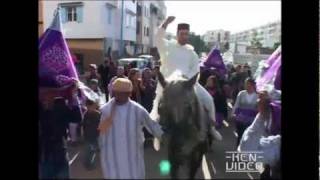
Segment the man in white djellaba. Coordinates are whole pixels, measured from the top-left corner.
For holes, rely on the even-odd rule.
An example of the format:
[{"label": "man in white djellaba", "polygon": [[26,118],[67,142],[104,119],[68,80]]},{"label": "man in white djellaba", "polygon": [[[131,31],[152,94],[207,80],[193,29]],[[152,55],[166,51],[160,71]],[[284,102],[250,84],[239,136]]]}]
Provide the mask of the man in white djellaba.
[{"label": "man in white djellaba", "polygon": [[163,133],[160,125],[151,119],[148,112],[140,105],[129,98],[131,94],[133,86],[130,80],[123,78],[118,78],[113,82],[112,87],[113,98],[101,108],[101,120],[99,125],[100,137],[100,141],[101,165],[103,174],[105,179],[145,179],[144,148],[144,138],[143,127],[145,127],[151,134],[160,139]]},{"label": "man in white djellaba", "polygon": [[[196,75],[196,74],[200,72],[199,61],[199,57],[195,52],[193,46],[189,44],[187,44],[189,35],[189,25],[184,23],[178,24],[177,33],[177,40],[172,39],[170,40],[165,39],[165,31],[167,27],[176,17],[169,16],[159,28],[156,34],[156,46],[160,55],[160,63],[161,61],[160,71],[166,80],[167,79],[178,70],[185,77],[189,79]],[[215,121],[215,108],[213,99],[207,91],[197,82],[195,86],[195,91],[198,98],[200,102],[205,108],[208,113],[210,120],[211,127],[210,132],[216,140],[222,140],[222,137],[219,132],[215,129],[214,125]],[[158,108],[158,103],[160,98],[162,94],[163,89],[159,83],[158,83],[156,91],[156,97],[153,104],[153,108],[151,112],[151,118],[156,121],[159,119]],[[205,138],[208,126],[207,125],[208,122],[201,122],[202,126],[202,137],[199,138]]]}]

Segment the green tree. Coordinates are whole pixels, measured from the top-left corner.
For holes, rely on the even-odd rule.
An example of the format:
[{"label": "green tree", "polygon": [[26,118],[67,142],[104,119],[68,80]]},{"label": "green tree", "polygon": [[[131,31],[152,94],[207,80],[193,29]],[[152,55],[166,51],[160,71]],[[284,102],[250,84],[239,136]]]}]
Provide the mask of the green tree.
[{"label": "green tree", "polygon": [[273,50],[276,50],[278,48],[281,43],[280,42],[276,42],[275,44],[274,42]]},{"label": "green tree", "polygon": [[251,46],[255,48],[261,48],[262,46],[261,42],[259,41],[262,39],[258,38],[257,37],[258,34],[256,30],[254,30],[253,33],[253,37],[251,41]]},{"label": "green tree", "polygon": [[202,40],[200,35],[196,35],[195,33],[191,32],[189,36],[189,43],[193,46],[195,51],[198,55],[202,52],[209,52],[210,50],[207,46],[206,48],[205,42]]}]

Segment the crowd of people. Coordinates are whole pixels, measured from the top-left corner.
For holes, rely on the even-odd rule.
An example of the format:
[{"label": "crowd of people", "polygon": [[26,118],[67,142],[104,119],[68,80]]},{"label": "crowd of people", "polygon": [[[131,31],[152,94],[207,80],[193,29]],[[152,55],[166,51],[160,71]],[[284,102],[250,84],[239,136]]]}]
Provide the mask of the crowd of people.
[{"label": "crowd of people", "polygon": [[[111,177],[123,177],[116,166],[122,166],[122,174],[126,177],[144,177],[143,142],[142,132],[148,137],[154,136],[161,139],[162,131],[157,121],[153,121],[149,114],[157,110],[157,93],[160,87],[157,86],[159,66],[152,68],[146,68],[142,70],[132,67],[126,67],[120,66],[108,56],[101,65],[90,64],[88,73],[80,76],[83,81],[100,99],[105,98],[106,104],[102,105],[97,101],[87,98],[83,107],[77,106],[81,96],[81,92],[76,81],[67,92],[72,94],[70,99],[59,97],[53,98],[49,95],[42,98],[39,104],[39,125],[40,139],[39,143],[40,177],[45,178],[69,178],[69,167],[67,157],[67,143],[69,139],[71,146],[78,146],[82,138],[85,145],[84,167],[89,170],[94,168],[97,162],[92,159],[94,154],[101,148],[101,159],[104,173]],[[200,71],[199,83],[195,86],[199,99],[207,109],[210,117],[215,123],[212,130],[216,139],[221,139],[217,133],[216,129],[222,128],[223,120],[231,120],[235,122],[238,137],[236,147],[240,150],[257,150],[262,147],[270,148],[270,141],[275,143],[279,141],[280,128],[275,123],[271,115],[270,98],[266,92],[257,92],[250,68],[248,64],[234,66],[229,64],[227,67],[228,71],[226,75],[221,75],[213,68]],[[198,65],[190,66],[198,61],[194,52],[189,46],[184,46],[188,51],[184,49],[176,51],[178,57],[179,53],[184,56],[187,51],[192,58],[189,65],[180,65],[182,58],[173,59],[165,53],[167,43],[156,42],[161,56],[167,58],[182,68],[192,68],[185,69],[186,75],[191,77],[198,73]],[[175,71],[175,66],[168,64],[161,65],[168,71]],[[98,136],[109,131],[111,135],[107,137],[103,136],[99,147]],[[166,27],[174,18],[169,19],[163,24],[163,35]],[[228,102],[232,104],[231,116],[228,115]],[[189,26],[183,24],[179,30],[189,30]],[[266,137],[263,141],[265,145],[259,145],[262,137]],[[268,162],[274,167],[278,162]],[[133,162],[138,163],[137,167]]]},{"label": "crowd of people", "polygon": [[[263,151],[265,156],[264,163],[264,173],[262,173],[261,177],[270,176],[278,178],[280,174],[280,148],[281,136],[280,129],[281,123],[280,118],[276,117],[277,109],[275,103],[271,103],[272,100],[281,101],[281,94],[277,94],[279,92],[271,92],[278,95],[271,94],[267,91],[257,91],[256,83],[252,76],[249,64],[244,64],[234,67],[229,65],[227,74],[226,76],[222,76],[213,69],[202,71],[200,81],[212,96],[213,97],[216,110],[216,126],[218,129],[222,127],[222,120],[227,120],[231,121],[235,124],[235,128],[237,135],[237,139],[235,147],[240,151]],[[232,106],[230,117],[228,114],[228,103]]]}]

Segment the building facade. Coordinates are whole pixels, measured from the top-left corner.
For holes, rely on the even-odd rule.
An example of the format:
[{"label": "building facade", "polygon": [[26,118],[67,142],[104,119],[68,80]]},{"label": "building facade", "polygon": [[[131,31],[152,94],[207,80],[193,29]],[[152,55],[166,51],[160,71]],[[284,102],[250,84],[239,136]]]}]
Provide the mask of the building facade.
[{"label": "building facade", "polygon": [[[75,54],[79,62],[79,71],[83,72],[87,69],[89,64],[93,63],[97,64],[101,64],[109,51],[113,59],[117,59],[125,50],[129,54],[133,53],[136,41],[136,7],[137,3],[135,0],[127,1],[129,0],[117,1],[110,0],[108,1],[71,1],[61,0],[59,1],[44,1],[44,27],[47,28],[52,21],[54,12],[57,7],[60,7],[61,13],[61,18],[63,26],[63,32],[69,46],[71,53]],[[123,17],[122,14],[122,9],[123,11]]]},{"label": "building facade", "polygon": [[280,20],[275,22],[271,23],[254,28],[244,31],[232,34],[230,38],[230,42],[234,43],[239,42],[241,42],[250,43],[251,46],[251,40],[256,39],[261,43],[262,47],[267,48],[274,48],[275,43],[281,43],[281,24]]},{"label": "building facade", "polygon": [[139,54],[147,54],[151,53],[153,48],[155,48],[155,37],[156,31],[158,27],[166,17],[166,7],[164,3],[164,1],[147,1],[139,0],[137,6],[137,40],[136,53]]},{"label": "building facade", "polygon": [[214,30],[208,31],[202,36],[203,40],[210,49],[215,46],[217,46],[221,48],[223,48],[225,44],[229,42],[230,40],[230,31],[226,31],[221,29],[217,30]]},{"label": "building facade", "polygon": [[149,45],[150,41],[150,10],[149,10],[151,2],[149,1],[138,1],[137,4],[137,29],[136,35],[137,33],[137,38],[136,53],[139,54],[144,54],[148,53],[150,49]]},{"label": "building facade", "polygon": [[156,1],[152,1],[152,2],[150,5],[151,20],[150,23],[151,23],[150,28],[151,39],[150,40],[150,44],[149,44],[151,48],[155,48],[155,37],[157,30],[161,23],[165,20],[166,16],[166,7],[164,1],[160,1],[154,0]]}]

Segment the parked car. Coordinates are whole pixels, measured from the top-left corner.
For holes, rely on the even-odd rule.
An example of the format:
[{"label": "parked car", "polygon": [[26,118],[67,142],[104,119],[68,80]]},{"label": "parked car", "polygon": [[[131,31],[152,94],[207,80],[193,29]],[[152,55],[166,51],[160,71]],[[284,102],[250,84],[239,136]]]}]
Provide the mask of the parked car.
[{"label": "parked car", "polygon": [[148,63],[148,60],[147,60],[143,58],[121,58],[123,59],[119,59],[118,62],[119,66],[121,66],[126,67],[130,65],[131,68],[136,68],[140,70],[142,72],[143,69],[147,67]]},{"label": "parked car", "polygon": [[142,58],[143,58],[147,60],[148,60],[148,64],[147,67],[152,68],[156,65],[153,64],[155,63],[154,58],[152,55],[144,54],[137,57]]}]

